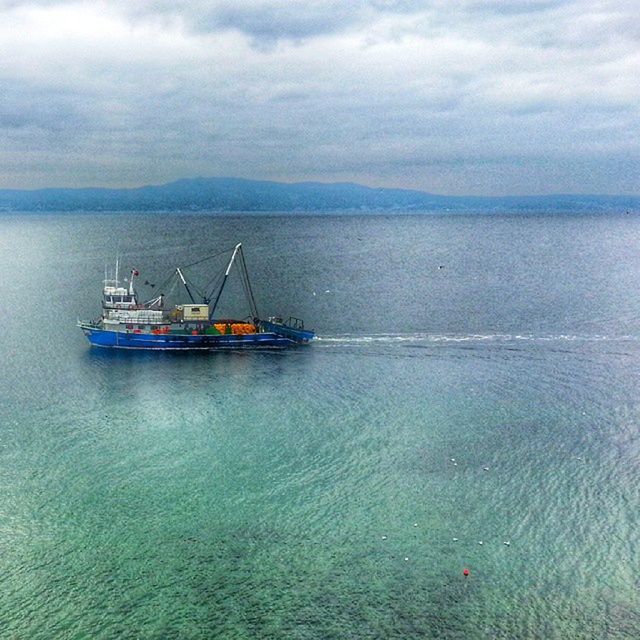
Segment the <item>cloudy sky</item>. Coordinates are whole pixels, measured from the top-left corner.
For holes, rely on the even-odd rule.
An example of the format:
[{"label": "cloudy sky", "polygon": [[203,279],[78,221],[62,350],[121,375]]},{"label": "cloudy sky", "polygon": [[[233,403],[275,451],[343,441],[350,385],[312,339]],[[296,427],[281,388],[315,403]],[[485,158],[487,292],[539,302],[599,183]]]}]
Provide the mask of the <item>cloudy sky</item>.
[{"label": "cloudy sky", "polygon": [[374,186],[410,187],[443,194],[640,193],[640,25],[638,0],[193,0],[118,0],[84,2],[61,0],[0,0],[0,188],[37,188],[47,186],[135,186],[198,176],[231,176],[288,181],[354,181]]}]

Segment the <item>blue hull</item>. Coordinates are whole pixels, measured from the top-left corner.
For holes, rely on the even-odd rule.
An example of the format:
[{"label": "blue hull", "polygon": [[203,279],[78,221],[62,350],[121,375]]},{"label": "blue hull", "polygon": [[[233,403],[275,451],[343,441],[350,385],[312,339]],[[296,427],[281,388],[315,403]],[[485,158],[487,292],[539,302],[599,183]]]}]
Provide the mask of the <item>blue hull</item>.
[{"label": "blue hull", "polygon": [[294,346],[299,343],[288,337],[271,333],[260,333],[244,335],[198,335],[129,333],[109,331],[85,325],[80,326],[92,345],[111,348],[151,350],[198,350],[203,351],[253,349],[263,348],[280,349]]}]

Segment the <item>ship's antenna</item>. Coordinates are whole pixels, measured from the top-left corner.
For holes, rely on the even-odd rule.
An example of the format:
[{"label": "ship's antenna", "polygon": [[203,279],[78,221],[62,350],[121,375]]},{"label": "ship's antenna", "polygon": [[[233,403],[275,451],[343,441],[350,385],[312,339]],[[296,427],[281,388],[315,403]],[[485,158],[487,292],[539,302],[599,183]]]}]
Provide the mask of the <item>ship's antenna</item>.
[{"label": "ship's antenna", "polygon": [[132,269],[131,272],[130,276],[129,289],[129,293],[131,296],[135,296],[133,284],[134,282],[134,278],[139,275],[139,273],[137,269]]}]

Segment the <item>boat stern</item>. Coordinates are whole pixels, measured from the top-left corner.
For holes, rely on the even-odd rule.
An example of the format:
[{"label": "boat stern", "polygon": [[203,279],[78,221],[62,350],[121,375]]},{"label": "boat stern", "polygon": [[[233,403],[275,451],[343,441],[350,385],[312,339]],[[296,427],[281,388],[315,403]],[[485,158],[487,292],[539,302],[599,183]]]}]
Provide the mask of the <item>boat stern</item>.
[{"label": "boat stern", "polygon": [[303,322],[296,318],[290,318],[286,324],[279,319],[273,318],[269,318],[269,320],[260,320],[260,327],[264,332],[271,333],[288,338],[297,344],[306,344],[310,342],[316,337],[314,332],[304,328]]}]

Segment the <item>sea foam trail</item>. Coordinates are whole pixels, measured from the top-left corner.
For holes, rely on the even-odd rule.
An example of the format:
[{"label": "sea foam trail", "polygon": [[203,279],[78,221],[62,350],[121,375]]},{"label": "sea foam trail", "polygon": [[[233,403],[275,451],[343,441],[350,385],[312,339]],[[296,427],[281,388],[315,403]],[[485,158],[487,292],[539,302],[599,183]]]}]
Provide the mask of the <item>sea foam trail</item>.
[{"label": "sea foam trail", "polygon": [[521,341],[532,342],[607,342],[636,341],[640,340],[640,336],[634,335],[626,335],[616,336],[597,334],[536,334],[532,333],[522,334],[440,334],[418,333],[382,333],[369,335],[351,334],[321,335],[316,339],[316,343],[325,346],[339,345],[352,346],[374,344],[387,344],[402,343],[411,344],[483,342],[508,343]]}]

